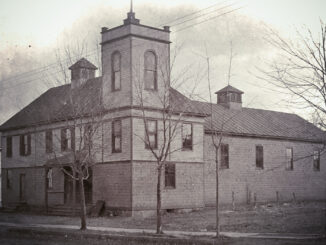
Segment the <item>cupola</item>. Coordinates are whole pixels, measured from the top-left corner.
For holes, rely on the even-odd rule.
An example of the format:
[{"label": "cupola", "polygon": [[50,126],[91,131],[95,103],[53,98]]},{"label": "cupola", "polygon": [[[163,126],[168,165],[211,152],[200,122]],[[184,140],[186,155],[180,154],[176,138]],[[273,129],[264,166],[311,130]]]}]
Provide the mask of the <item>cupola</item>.
[{"label": "cupola", "polygon": [[219,104],[229,109],[240,110],[241,110],[242,106],[242,95],[244,92],[229,85],[214,93],[217,94],[217,104]]},{"label": "cupola", "polygon": [[98,68],[86,59],[84,58],[81,59],[76,62],[76,63],[69,67],[69,68],[71,71],[71,87],[72,89],[77,88],[84,84],[86,81],[95,77],[95,72]]}]

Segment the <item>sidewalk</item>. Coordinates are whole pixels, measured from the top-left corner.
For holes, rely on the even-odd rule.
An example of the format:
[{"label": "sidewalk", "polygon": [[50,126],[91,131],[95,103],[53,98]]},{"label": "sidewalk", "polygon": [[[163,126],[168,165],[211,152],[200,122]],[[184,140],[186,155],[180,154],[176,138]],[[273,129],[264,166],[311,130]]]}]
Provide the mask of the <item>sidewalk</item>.
[{"label": "sidewalk", "polygon": [[[230,232],[220,232],[221,235],[226,237],[233,238],[268,239],[296,240],[307,240],[326,239],[325,235],[317,234],[295,234],[291,233],[287,234],[283,233],[252,233]],[[37,228],[53,230],[57,229],[69,231],[74,231],[79,230],[79,226],[75,225],[71,225],[37,224],[24,224],[18,223],[0,222],[0,226],[8,227],[13,228],[28,228],[32,230],[35,228]],[[88,226],[88,231],[96,231],[108,233],[113,233],[120,234],[118,233],[129,234],[155,234],[155,230],[149,229],[134,229],[116,228],[93,226]],[[164,231],[164,234],[175,237],[180,237],[184,238],[189,237],[207,237],[211,238],[215,236],[215,232],[208,232],[176,231]]]}]

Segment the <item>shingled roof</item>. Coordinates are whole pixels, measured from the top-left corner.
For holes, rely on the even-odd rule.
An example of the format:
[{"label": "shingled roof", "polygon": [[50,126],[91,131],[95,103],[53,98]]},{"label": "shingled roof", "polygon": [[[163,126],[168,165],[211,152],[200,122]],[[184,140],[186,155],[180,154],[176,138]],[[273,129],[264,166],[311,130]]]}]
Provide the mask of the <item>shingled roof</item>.
[{"label": "shingled roof", "polygon": [[238,89],[233,87],[234,86],[228,85],[227,86],[216,92],[214,93],[217,94],[227,92],[233,92],[243,94],[244,92]]},{"label": "shingled roof", "polygon": [[[101,110],[104,111],[104,108],[101,103],[102,76],[89,80],[79,88],[71,89],[71,84],[68,84],[57,87],[51,88],[12,117],[2,125],[0,127],[0,131],[3,131],[50,123],[69,119],[84,115],[84,116],[97,113]],[[203,117],[205,116],[188,98],[177,91],[171,88],[170,93],[170,104],[172,105],[171,110],[181,113],[195,115]],[[74,96],[74,103],[78,104],[78,106],[71,106],[71,96]],[[80,110],[76,112],[76,108]]]},{"label": "shingled roof", "polygon": [[205,128],[206,132],[223,132],[224,134],[244,136],[264,137],[280,139],[287,139],[317,142],[324,142],[325,138],[325,132],[324,132],[314,125],[295,114],[260,109],[246,108],[243,107],[241,110],[231,110],[219,104],[213,104],[205,102],[193,101],[193,104],[203,112],[209,114],[212,110],[212,114],[205,118]]},{"label": "shingled roof", "polygon": [[94,78],[86,82],[81,88],[72,90],[70,84],[63,85],[58,87],[51,88],[20,111],[3,124],[0,127],[0,131],[15,129],[44,124],[46,124],[58,121],[66,120],[72,117],[71,96],[78,93],[77,103],[81,105],[77,107],[82,109],[83,111],[74,112],[81,115],[101,109],[101,98],[102,78]]},{"label": "shingled roof", "polygon": [[78,68],[85,68],[95,70],[99,69],[98,68],[87,60],[88,59],[82,58],[81,59],[76,62],[76,63],[69,67],[70,70]]},{"label": "shingled roof", "polygon": [[[266,110],[247,108],[242,108],[242,110],[231,110],[226,108],[221,105],[191,100],[173,88],[170,89],[170,102],[174,111],[189,114],[201,116],[205,116],[205,132],[221,132],[232,135],[262,137],[266,137],[307,141],[316,142],[324,142],[324,132],[312,124],[300,117],[294,114]],[[62,120],[67,120],[72,114],[72,108],[69,102],[71,97],[72,93],[78,94],[79,101],[77,101],[82,109],[79,113],[85,115],[98,112],[100,110],[104,110],[101,103],[101,98],[102,78],[98,77],[90,80],[78,90],[71,90],[69,84],[50,89],[39,97],[0,126],[0,131],[4,131],[8,130],[49,123]]]}]

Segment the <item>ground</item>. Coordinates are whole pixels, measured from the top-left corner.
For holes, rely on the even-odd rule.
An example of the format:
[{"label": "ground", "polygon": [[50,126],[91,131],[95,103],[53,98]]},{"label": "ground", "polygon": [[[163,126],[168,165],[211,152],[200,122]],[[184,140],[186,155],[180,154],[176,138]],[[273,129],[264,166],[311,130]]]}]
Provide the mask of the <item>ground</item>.
[{"label": "ground", "polygon": [[[242,232],[277,233],[324,234],[326,233],[326,202],[301,202],[296,204],[290,203],[285,203],[278,205],[274,203],[272,204],[257,205],[257,207],[249,206],[243,206],[237,207],[235,211],[227,207],[222,208],[220,217],[221,227],[221,231]],[[168,230],[193,231],[213,231],[215,226],[215,208],[206,208],[202,210],[186,213],[166,213],[163,217],[163,229]],[[50,216],[21,213],[8,213],[0,212],[0,222],[39,224],[50,224],[79,225],[80,221],[78,217],[68,217]],[[86,223],[90,226],[95,226],[124,228],[155,229],[156,225],[156,216],[147,218],[119,217],[110,217],[88,218]]]}]

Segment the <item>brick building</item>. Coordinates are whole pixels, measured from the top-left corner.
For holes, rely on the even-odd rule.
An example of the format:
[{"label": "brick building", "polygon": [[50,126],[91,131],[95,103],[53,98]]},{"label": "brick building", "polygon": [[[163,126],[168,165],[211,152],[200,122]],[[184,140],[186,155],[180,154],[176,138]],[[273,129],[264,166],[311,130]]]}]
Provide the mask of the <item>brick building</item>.
[{"label": "brick building", "polygon": [[[129,12],[122,25],[111,29],[102,28],[102,77],[95,77],[96,67],[84,58],[71,66],[71,83],[50,89],[7,121],[1,126],[3,151],[2,158],[2,180],[3,204],[7,207],[24,204],[32,207],[41,208],[59,205],[70,205],[78,200],[79,192],[75,182],[64,171],[73,171],[67,167],[72,160],[71,152],[81,145],[82,135],[96,122],[96,132],[91,140],[96,151],[92,156],[94,163],[90,170],[90,177],[85,182],[86,202],[91,205],[102,199],[106,204],[106,209],[134,215],[154,211],[156,207],[156,161],[146,144],[154,144],[158,150],[163,143],[162,131],[166,109],[173,113],[171,119],[177,126],[176,135],[171,144],[167,164],[163,172],[163,187],[162,200],[164,209],[185,209],[200,208],[215,204],[215,152],[212,139],[221,139],[219,150],[220,182],[219,192],[221,203],[230,203],[233,196],[238,203],[246,202],[254,195],[258,202],[275,201],[277,196],[280,201],[287,201],[293,198],[308,200],[326,199],[326,165],[323,152],[324,146],[323,131],[296,115],[292,114],[241,107],[243,92],[229,85],[217,93],[217,103],[208,103],[190,100],[170,86],[169,72],[170,62],[170,35],[169,26],[162,29],[142,25],[133,12]],[[150,125],[145,138],[145,121]],[[72,99],[77,103],[77,109],[69,103]]]}]

